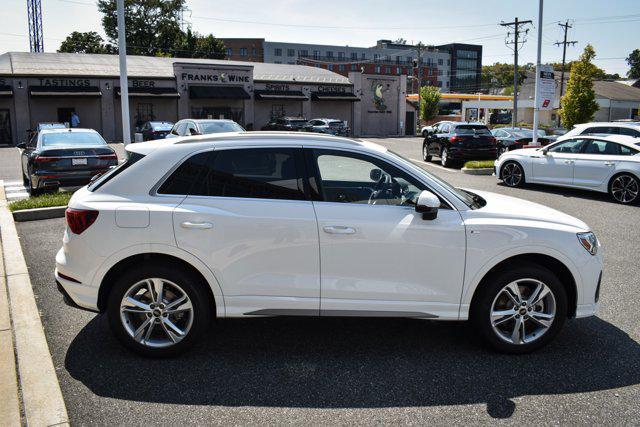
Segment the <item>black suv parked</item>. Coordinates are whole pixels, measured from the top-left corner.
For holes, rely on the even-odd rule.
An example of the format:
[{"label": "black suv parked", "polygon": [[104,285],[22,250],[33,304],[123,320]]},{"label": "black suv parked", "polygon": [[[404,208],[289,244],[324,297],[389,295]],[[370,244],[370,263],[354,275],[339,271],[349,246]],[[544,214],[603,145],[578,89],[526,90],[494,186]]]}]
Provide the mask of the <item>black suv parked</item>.
[{"label": "black suv parked", "polygon": [[450,167],[455,163],[470,160],[487,160],[496,158],[496,140],[489,130],[484,124],[472,123],[443,123],[438,126],[433,133],[428,134],[423,143],[423,159],[429,163],[434,155],[440,157],[441,164],[446,167]]}]

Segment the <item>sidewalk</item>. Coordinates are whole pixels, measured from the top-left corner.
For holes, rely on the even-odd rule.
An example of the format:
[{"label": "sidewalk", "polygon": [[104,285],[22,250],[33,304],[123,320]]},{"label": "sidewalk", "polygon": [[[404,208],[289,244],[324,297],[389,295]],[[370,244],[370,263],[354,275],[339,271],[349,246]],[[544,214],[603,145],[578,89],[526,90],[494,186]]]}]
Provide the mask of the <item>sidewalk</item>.
[{"label": "sidewalk", "polygon": [[45,336],[27,268],[13,218],[7,207],[7,202],[4,190],[4,183],[0,180],[0,234],[1,238],[0,255],[0,425],[13,426],[41,426],[68,425],[68,416]]}]

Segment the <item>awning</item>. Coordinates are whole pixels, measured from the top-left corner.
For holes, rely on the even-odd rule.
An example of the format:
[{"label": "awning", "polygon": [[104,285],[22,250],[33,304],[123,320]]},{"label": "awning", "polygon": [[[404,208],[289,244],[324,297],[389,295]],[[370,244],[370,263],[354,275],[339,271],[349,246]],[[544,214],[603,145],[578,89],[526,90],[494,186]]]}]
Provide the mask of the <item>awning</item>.
[{"label": "awning", "polygon": [[308,100],[308,97],[304,95],[303,91],[279,90],[255,90],[254,93],[256,99],[261,100]]},{"label": "awning", "polygon": [[13,91],[11,86],[9,85],[0,85],[0,97],[6,97],[11,96],[13,95]]},{"label": "awning", "polygon": [[351,101],[356,102],[361,100],[354,93],[350,92],[313,92],[311,95],[311,99],[314,101],[336,101],[340,100],[345,101]]},{"label": "awning", "polygon": [[[133,87],[129,87],[128,90],[129,97],[157,97],[172,98],[176,98],[180,97],[180,95],[175,88],[165,87],[155,87],[149,88]],[[115,87],[115,96],[120,98],[121,94],[120,87]]]},{"label": "awning", "polygon": [[189,86],[189,95],[190,99],[249,99],[252,97],[240,86]]},{"label": "awning", "polygon": [[29,86],[30,96],[67,96],[76,97],[80,96],[91,97],[99,97],[103,95],[99,87],[93,86]]}]

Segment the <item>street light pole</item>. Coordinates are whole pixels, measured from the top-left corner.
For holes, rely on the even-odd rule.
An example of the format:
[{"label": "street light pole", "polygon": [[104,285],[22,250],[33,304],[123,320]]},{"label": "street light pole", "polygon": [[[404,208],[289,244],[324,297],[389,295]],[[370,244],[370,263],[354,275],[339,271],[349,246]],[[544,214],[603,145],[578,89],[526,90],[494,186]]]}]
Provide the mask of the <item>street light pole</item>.
[{"label": "street light pole", "polygon": [[117,0],[117,14],[118,36],[119,63],[120,79],[120,96],[122,119],[123,142],[125,146],[131,143],[130,123],[129,114],[128,79],[127,80],[126,48],[125,23],[124,8],[124,0]]},{"label": "street light pole", "polygon": [[543,0],[539,0],[538,34],[537,57],[536,67],[535,90],[533,128],[533,141],[532,145],[535,146],[539,145],[538,140],[539,114],[540,90],[541,55],[542,41],[543,10]]}]

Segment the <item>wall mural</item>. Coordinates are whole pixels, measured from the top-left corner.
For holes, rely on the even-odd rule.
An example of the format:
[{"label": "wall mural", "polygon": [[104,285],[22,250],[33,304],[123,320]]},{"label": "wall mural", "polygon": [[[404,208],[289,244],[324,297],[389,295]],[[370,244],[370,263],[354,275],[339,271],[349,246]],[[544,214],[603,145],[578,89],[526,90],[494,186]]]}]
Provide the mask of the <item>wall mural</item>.
[{"label": "wall mural", "polygon": [[389,90],[389,85],[385,85],[377,81],[371,81],[371,88],[373,95],[374,105],[377,110],[382,112],[387,110],[387,107],[385,103],[384,94],[386,92]]}]

